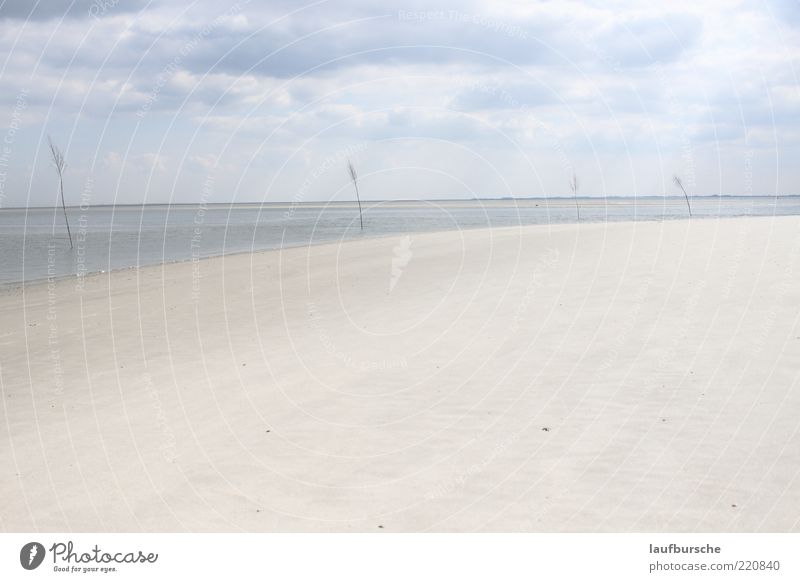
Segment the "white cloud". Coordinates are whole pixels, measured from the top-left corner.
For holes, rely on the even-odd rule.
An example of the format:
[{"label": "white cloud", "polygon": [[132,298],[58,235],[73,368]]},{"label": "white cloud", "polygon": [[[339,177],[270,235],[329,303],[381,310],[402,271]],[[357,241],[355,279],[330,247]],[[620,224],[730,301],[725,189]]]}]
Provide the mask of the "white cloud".
[{"label": "white cloud", "polygon": [[[299,8],[291,2],[225,4],[203,0],[189,5],[125,3],[95,19],[84,4],[56,3],[25,21],[23,2],[0,9],[0,49],[8,57],[2,69],[3,101],[8,111],[23,90],[28,100],[14,152],[21,165],[32,166],[43,134],[53,133],[67,145],[73,170],[88,173],[99,158],[104,172],[120,173],[131,167],[164,177],[143,194],[137,181],[123,180],[114,195],[119,200],[193,199],[194,189],[158,192],[183,170],[169,164],[184,159],[204,171],[225,169],[233,184],[242,183],[237,197],[259,196],[280,170],[281,196],[292,199],[292,184],[302,183],[309,166],[351,143],[372,144],[362,155],[365,164],[388,169],[399,160],[422,168],[437,155],[468,164],[453,148],[463,147],[501,166],[508,186],[526,193],[531,182],[529,156],[545,161],[536,177],[543,193],[567,194],[564,159],[613,193],[640,193],[641,177],[674,170],[694,155],[698,193],[718,193],[720,174],[737,172],[744,153],[755,147],[778,160],[789,160],[800,145],[797,41],[800,27],[796,1],[770,0],[762,4],[680,0],[659,6],[624,0],[591,3],[514,0],[490,3],[446,1],[432,10],[429,3],[413,0],[396,5],[354,0]],[[377,198],[432,191],[404,173],[373,190]],[[753,189],[769,195],[776,189],[800,192],[795,173],[777,168]],[[446,168],[472,181],[470,189],[490,188],[472,166]],[[703,167],[711,147],[730,165]],[[313,195],[324,198],[334,190],[319,181]],[[32,193],[31,200],[48,200],[49,193]],[[444,195],[464,191],[461,184]]]}]

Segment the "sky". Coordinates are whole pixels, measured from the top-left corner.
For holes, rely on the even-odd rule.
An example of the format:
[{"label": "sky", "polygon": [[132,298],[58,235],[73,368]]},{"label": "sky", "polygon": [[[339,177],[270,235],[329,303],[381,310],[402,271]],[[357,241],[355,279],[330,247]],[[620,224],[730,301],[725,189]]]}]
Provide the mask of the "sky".
[{"label": "sky", "polygon": [[678,195],[671,178],[679,174],[692,195],[753,195],[800,194],[800,49],[800,3],[796,0],[634,2],[623,0],[592,2],[505,0],[488,2],[413,0],[386,2],[354,0],[304,2],[113,0],[0,0],[0,208],[56,205],[58,178],[47,151],[48,135],[66,154],[65,195],[68,205],[351,200],[347,158],[357,166],[363,199],[449,199],[570,195],[569,180],[575,174],[582,196]]}]

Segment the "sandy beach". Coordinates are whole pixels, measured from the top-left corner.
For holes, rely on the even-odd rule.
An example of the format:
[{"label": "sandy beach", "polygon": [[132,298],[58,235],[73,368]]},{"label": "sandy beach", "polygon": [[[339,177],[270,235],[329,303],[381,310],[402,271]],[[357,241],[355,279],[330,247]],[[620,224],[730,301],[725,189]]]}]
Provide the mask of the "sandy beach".
[{"label": "sandy beach", "polygon": [[800,531],[800,217],[785,217],[524,227],[410,235],[232,256],[0,289],[0,371],[3,425],[0,435],[0,528],[6,531],[768,531]]}]

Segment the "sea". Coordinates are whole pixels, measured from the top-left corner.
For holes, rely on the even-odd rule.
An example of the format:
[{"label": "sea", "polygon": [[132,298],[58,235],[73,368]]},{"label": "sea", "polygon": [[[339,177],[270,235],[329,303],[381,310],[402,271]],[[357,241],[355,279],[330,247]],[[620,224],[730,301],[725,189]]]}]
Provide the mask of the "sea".
[{"label": "sea", "polygon": [[[74,245],[71,249],[62,208],[0,208],[0,286],[15,286],[25,283],[230,254],[335,242],[370,237],[449,230],[536,225],[630,221],[659,221],[689,218],[684,197],[639,197],[544,198],[429,201],[372,201],[362,203],[363,231],[360,225],[358,205],[346,202],[182,205],[122,205],[66,208]],[[723,217],[800,215],[800,196],[744,197],[718,196],[691,198],[693,219],[711,219]]]}]

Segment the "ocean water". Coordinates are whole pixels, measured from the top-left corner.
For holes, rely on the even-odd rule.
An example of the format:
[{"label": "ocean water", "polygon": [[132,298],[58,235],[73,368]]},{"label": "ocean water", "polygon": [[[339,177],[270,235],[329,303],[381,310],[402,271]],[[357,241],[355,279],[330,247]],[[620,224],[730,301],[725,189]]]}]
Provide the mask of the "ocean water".
[{"label": "ocean water", "polygon": [[[519,199],[515,200],[490,200],[364,203],[364,232],[359,231],[358,207],[353,203],[256,204],[112,206],[68,209],[75,248],[70,250],[62,208],[0,209],[0,284],[4,285],[178,261],[231,253],[309,245],[365,237],[459,229],[577,222],[575,203],[572,199]],[[636,220],[665,220],[688,217],[685,199],[676,197],[641,197],[637,198],[583,198],[579,200],[581,221],[592,222]],[[800,214],[800,196],[784,197],[697,197],[692,200],[693,215],[698,218]]]}]

